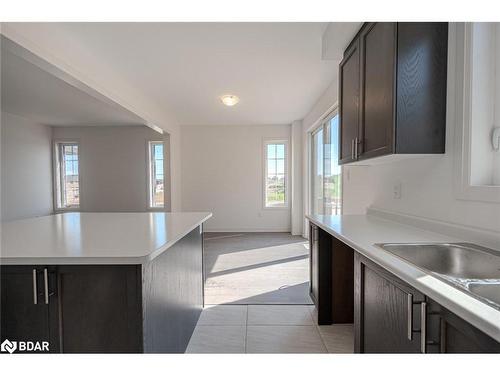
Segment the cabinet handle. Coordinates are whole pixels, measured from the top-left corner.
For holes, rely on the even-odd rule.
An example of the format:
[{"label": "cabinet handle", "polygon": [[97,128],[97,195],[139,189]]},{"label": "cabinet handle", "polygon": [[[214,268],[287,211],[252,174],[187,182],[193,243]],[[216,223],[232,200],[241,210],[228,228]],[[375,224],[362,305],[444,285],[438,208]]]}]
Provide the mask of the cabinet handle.
[{"label": "cabinet handle", "polygon": [[355,158],[357,161],[358,157],[358,139],[356,136],[355,141],[355,147],[354,145],[355,153]]},{"label": "cabinet handle", "polygon": [[44,284],[45,300],[45,304],[49,305],[49,299],[48,282],[48,272],[46,267],[44,270]]},{"label": "cabinet handle", "polygon": [[33,269],[32,273],[33,277],[33,303],[36,305],[38,301],[37,290],[37,273],[36,269]]},{"label": "cabinet handle", "polygon": [[426,353],[426,349],[427,339],[426,329],[427,315],[426,317],[427,309],[427,303],[422,301],[421,306],[421,353]]},{"label": "cabinet handle", "polygon": [[409,341],[412,341],[413,335],[413,295],[411,294],[407,294],[407,337]]},{"label": "cabinet handle", "polygon": [[351,145],[351,156],[352,160],[355,160],[354,147],[355,140],[353,139],[352,138]]}]

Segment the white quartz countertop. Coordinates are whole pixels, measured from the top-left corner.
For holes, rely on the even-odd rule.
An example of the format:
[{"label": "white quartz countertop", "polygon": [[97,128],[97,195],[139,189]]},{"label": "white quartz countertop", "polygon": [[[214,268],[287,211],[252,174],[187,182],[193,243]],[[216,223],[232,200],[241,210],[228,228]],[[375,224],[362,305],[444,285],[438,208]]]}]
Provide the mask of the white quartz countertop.
[{"label": "white quartz countertop", "polygon": [[306,215],[309,220],[332,235],[350,246],[360,253],[394,274],[429,297],[500,342],[500,311],[490,306],[433,276],[429,273],[374,245],[378,243],[451,242],[468,242],[463,238],[456,238],[378,217],[373,215],[347,215],[337,216],[315,215]]},{"label": "white quartz countertop", "polygon": [[209,212],[178,212],[174,213],[156,212],[145,212],[143,213],[66,213],[2,223],[1,234],[0,263],[5,265],[60,264],[143,264],[153,259],[212,216]]}]

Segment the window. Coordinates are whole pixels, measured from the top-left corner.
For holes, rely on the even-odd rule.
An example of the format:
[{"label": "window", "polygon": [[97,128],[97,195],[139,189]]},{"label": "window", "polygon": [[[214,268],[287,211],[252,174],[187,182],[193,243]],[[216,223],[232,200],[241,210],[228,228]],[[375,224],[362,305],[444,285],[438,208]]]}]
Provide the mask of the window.
[{"label": "window", "polygon": [[500,23],[460,23],[455,26],[458,52],[454,79],[458,90],[452,94],[459,95],[459,103],[455,111],[457,131],[455,133],[457,148],[455,154],[455,194],[458,199],[500,203],[500,149],[497,145],[500,135]]},{"label": "window", "polygon": [[56,190],[55,188],[56,200],[56,206],[58,210],[73,209],[78,208],[80,204],[79,167],[79,145],[75,142],[56,142],[55,145]]},{"label": "window", "polygon": [[265,165],[264,192],[265,190],[264,205],[267,208],[284,208],[288,206],[287,167],[287,141],[268,141],[264,143]]},{"label": "window", "polygon": [[341,213],[342,203],[342,195],[341,168],[338,163],[339,127],[338,115],[335,112],[324,120],[319,127],[312,132],[311,139],[311,213],[321,215],[337,215]]},{"label": "window", "polygon": [[164,176],[164,145],[162,141],[151,141],[149,144],[149,202],[150,208],[164,208],[164,189],[165,185]]}]

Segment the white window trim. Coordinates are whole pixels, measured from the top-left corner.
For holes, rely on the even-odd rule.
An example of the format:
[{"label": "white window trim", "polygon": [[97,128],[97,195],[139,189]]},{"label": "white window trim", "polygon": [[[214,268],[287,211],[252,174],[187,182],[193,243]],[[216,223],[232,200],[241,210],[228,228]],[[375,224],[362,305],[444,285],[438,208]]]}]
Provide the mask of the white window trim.
[{"label": "white window trim", "polygon": [[[147,205],[147,209],[151,211],[165,211],[165,203],[166,197],[165,180],[166,176],[165,171],[165,142],[161,140],[149,140],[146,142],[147,154],[146,152],[147,158],[147,194],[148,200]],[[163,160],[164,164],[163,168],[164,176],[164,201],[163,206],[157,207],[159,206],[153,206],[153,200],[152,171],[154,162],[153,157],[151,150],[153,144],[163,144],[163,153],[164,151]]]},{"label": "white window trim", "polygon": [[[313,135],[321,129],[319,128],[324,128],[327,122],[334,118],[335,116],[339,115],[338,103],[334,103],[336,104],[330,108],[325,115],[320,118],[313,127],[309,128],[307,140],[308,144],[308,170],[307,177],[308,181],[307,185],[308,189],[308,205],[307,210],[308,214],[312,214],[313,207],[313,185],[312,177],[313,163],[312,146]],[[341,182],[340,180],[341,188],[341,207],[340,214],[341,216],[343,211],[344,205],[344,166],[341,166]],[[323,143],[324,145],[324,138]],[[324,164],[323,169],[324,171]]]},{"label": "white window trim", "polygon": [[[81,164],[81,147],[79,139],[55,139],[52,143],[52,158],[53,168],[52,172],[53,178],[53,209],[55,213],[72,212],[76,212],[80,211],[82,204],[82,187]],[[59,148],[59,147],[60,144],[78,144],[78,165],[79,197],[79,205],[77,206],[59,207],[60,203],[60,199],[59,194],[61,193],[60,178]]]},{"label": "white window trim", "polygon": [[[456,127],[455,142],[455,161],[454,172],[455,198],[462,200],[481,201],[485,202],[500,203],[500,186],[489,186],[471,185],[471,150],[472,112],[472,92],[473,36],[473,27],[472,23],[463,23],[457,25],[454,35],[456,43],[456,63],[455,86],[456,97],[455,104]],[[448,67],[451,71],[452,64]],[[453,90],[448,89],[448,94]]]},{"label": "white window trim", "polygon": [[[289,173],[290,175],[289,166],[289,138],[264,138],[262,150],[263,162],[262,194],[262,206],[264,210],[289,210],[289,201],[290,199],[289,194],[290,190],[289,185]],[[283,206],[266,206],[266,195],[267,167],[267,144],[275,144],[277,143],[281,143],[285,144],[285,158],[284,162],[285,178],[285,202]]]}]

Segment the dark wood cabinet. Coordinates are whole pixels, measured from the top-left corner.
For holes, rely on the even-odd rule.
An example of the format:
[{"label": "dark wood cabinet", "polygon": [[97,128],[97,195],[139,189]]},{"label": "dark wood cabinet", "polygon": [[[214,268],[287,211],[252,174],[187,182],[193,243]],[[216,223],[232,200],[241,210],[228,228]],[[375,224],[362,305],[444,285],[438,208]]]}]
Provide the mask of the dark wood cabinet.
[{"label": "dark wood cabinet", "polygon": [[23,341],[48,341],[50,352],[77,353],[184,353],[203,307],[202,226],[193,230],[164,252],[145,264],[117,265],[75,265],[27,266],[1,265],[1,306],[0,319],[1,323],[0,340]]},{"label": "dark wood cabinet", "polygon": [[0,338],[1,343],[6,339],[13,341],[28,341],[49,342],[49,352],[59,352],[58,321],[57,294],[55,282],[55,274],[51,268],[35,266],[11,266],[2,268],[1,275],[1,311],[0,319],[1,323]]},{"label": "dark wood cabinet", "polygon": [[369,23],[362,31],[360,35],[361,53],[361,76],[362,88],[360,120],[361,124],[358,149],[359,158],[368,158],[393,153],[394,115],[394,109],[395,103],[394,99],[396,68],[396,23]]},{"label": "dark wood cabinet", "polygon": [[360,254],[355,253],[355,285],[354,289],[355,299],[354,325],[355,329],[355,351],[359,353],[500,353],[500,343],[407,284],[397,277]]},{"label": "dark wood cabinet", "polygon": [[318,320],[319,325],[353,323],[353,311],[354,307],[353,294],[353,265],[354,253],[352,249],[323,230],[315,225],[311,223],[310,232],[310,296],[317,308]]},{"label": "dark wood cabinet", "polygon": [[343,164],[391,154],[423,154],[444,153],[446,124],[447,56],[448,32],[448,23],[382,23],[365,23],[345,52],[339,67],[339,139],[339,163]]},{"label": "dark wood cabinet", "polygon": [[421,324],[422,320],[421,307],[425,299],[424,295],[393,276],[385,270],[361,255],[355,254],[355,351],[359,353],[418,353],[422,351],[422,343]]},{"label": "dark wood cabinet", "polygon": [[427,346],[427,351],[431,353],[500,353],[500,343],[493,339],[433,300],[428,299],[427,318],[427,341],[431,344]]},{"label": "dark wood cabinet", "polygon": [[133,265],[101,265],[83,266],[71,265],[58,267],[58,281],[60,293],[59,300],[61,319],[61,351],[65,353],[140,352],[142,348],[141,307],[141,278],[140,267]]},{"label": "dark wood cabinet", "polygon": [[355,160],[354,153],[355,142],[358,138],[359,132],[359,109],[360,87],[360,63],[359,40],[355,40],[345,52],[344,57],[339,66],[339,116],[341,120],[339,128],[339,138],[340,142],[339,147],[339,163],[345,163]]}]

